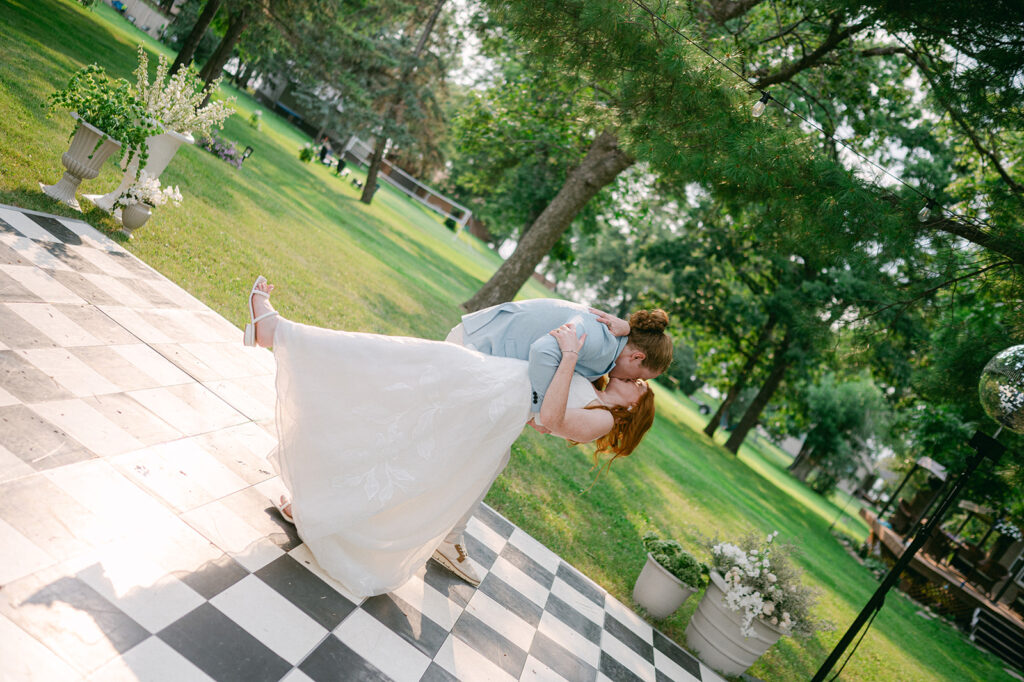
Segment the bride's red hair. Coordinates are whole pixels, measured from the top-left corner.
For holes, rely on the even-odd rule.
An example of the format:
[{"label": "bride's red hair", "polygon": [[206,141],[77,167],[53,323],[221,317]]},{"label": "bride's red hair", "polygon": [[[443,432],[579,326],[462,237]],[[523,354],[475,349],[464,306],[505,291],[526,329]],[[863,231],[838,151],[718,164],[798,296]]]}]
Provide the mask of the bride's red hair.
[{"label": "bride's red hair", "polygon": [[[604,409],[612,414],[614,421],[612,429],[606,434],[595,440],[594,462],[596,467],[600,465],[599,456],[605,452],[614,455],[607,461],[606,470],[615,459],[627,456],[638,446],[646,433],[653,424],[655,413],[654,391],[649,383],[645,382],[647,387],[636,404],[628,407],[596,405],[585,409]],[[603,377],[594,384],[601,391],[607,384],[607,378]]]},{"label": "bride's red hair", "polygon": [[654,391],[648,383],[647,388],[640,397],[637,403],[631,407],[617,406],[595,406],[589,409],[604,409],[610,412],[614,419],[614,425],[609,432],[595,441],[596,448],[594,455],[596,464],[599,454],[608,453],[614,454],[609,463],[615,459],[627,456],[638,446],[646,433],[653,424],[655,413]]}]

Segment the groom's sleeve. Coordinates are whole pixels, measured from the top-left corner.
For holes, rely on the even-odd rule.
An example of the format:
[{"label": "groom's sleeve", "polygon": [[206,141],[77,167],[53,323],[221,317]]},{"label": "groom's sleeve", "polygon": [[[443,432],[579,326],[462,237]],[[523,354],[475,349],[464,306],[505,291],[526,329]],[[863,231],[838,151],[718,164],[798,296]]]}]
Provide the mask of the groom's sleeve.
[{"label": "groom's sleeve", "polygon": [[539,412],[546,392],[561,361],[561,352],[555,338],[549,335],[545,335],[531,344],[528,359],[529,364],[528,373],[531,384],[532,395],[531,400],[531,410],[535,413]]}]

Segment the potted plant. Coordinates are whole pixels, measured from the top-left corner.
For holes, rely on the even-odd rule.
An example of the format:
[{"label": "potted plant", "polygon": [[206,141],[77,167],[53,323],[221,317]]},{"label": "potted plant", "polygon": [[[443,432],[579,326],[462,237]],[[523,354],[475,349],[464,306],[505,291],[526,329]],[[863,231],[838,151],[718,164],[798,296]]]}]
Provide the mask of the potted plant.
[{"label": "potted plant", "polygon": [[710,542],[712,561],[708,587],[686,629],[686,644],[706,664],[724,674],[739,676],[783,635],[811,636],[816,630],[831,629],[831,623],[813,620],[809,614],[815,600],[815,592],[800,583],[800,571],[793,566],[787,555],[790,548],[774,546],[777,530],[762,540],[760,536],[750,535],[736,543]]},{"label": "potted plant", "polygon": [[161,188],[160,182],[156,177],[150,176],[147,171],[142,171],[138,180],[128,188],[122,196],[118,198],[116,205],[121,207],[122,233],[131,239],[133,231],[147,222],[151,215],[153,208],[169,203],[175,206],[179,206],[182,199],[178,186]]},{"label": "potted plant", "polygon": [[633,600],[645,609],[653,618],[662,619],[674,613],[689,596],[701,588],[705,582],[709,568],[688,553],[677,541],[660,539],[654,532],[647,532],[641,540],[647,552],[647,561],[636,581],[633,592]]},{"label": "potted plant", "polygon": [[100,66],[93,64],[78,71],[71,78],[66,87],[53,93],[48,100],[51,109],[65,108],[77,122],[71,136],[70,148],[61,158],[66,171],[60,181],[52,185],[40,185],[44,193],[80,211],[75,193],[82,180],[96,177],[103,162],[120,147],[126,163],[136,158],[145,159],[147,155],[146,137],[157,130],[152,122],[147,120],[143,104],[136,98],[131,85],[122,79],[111,83]]},{"label": "potted plant", "polygon": [[94,204],[106,211],[113,210],[119,199],[140,176],[140,169],[147,171],[152,178],[158,178],[167,167],[181,145],[195,143],[195,136],[209,135],[212,127],[221,125],[233,112],[228,103],[208,100],[219,84],[220,78],[205,88],[191,67],[181,69],[168,77],[169,66],[166,57],[159,55],[154,81],[149,81],[149,58],[141,43],[138,49],[138,66],[135,72],[136,79],[135,90],[148,118],[159,123],[160,128],[146,139],[147,156],[145,160],[135,158],[125,165],[126,171],[119,186],[105,195],[86,195]]}]

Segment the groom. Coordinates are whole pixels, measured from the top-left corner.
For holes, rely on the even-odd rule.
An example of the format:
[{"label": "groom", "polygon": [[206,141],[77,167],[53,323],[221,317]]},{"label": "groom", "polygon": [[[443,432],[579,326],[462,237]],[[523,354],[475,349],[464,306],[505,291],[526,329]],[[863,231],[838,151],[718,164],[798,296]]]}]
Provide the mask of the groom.
[{"label": "groom", "polygon": [[[651,379],[661,374],[671,361],[671,355],[655,360],[629,339],[629,322],[567,301],[555,299],[534,299],[501,304],[462,316],[462,322],[451,330],[446,340],[492,355],[528,360],[532,393],[531,406],[534,415],[538,414],[548,387],[561,360],[561,352],[555,338],[548,333],[566,323],[573,323],[578,336],[587,334],[574,371],[592,381],[606,374],[621,379]],[[456,525],[434,553],[432,558],[470,584],[479,585],[480,579],[468,561],[463,535],[468,521],[486,494],[486,489],[470,510]],[[492,476],[492,483],[508,463],[511,453],[507,452]]]}]

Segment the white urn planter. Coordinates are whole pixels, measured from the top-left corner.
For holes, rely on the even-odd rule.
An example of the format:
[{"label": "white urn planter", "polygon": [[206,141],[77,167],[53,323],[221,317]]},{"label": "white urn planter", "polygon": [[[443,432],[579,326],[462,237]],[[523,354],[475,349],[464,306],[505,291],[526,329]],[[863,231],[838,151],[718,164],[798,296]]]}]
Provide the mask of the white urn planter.
[{"label": "white urn planter", "polygon": [[782,636],[789,633],[785,630],[756,618],[752,621],[753,633],[752,637],[745,637],[740,630],[743,618],[742,612],[729,609],[725,603],[725,593],[727,586],[723,578],[716,572],[712,571],[707,589],[685,631],[687,645],[705,664],[722,673],[731,676],[739,676],[745,671]]},{"label": "white urn planter", "polygon": [[[194,138],[189,134],[183,134],[173,131],[167,131],[158,135],[147,137],[148,157],[144,169],[151,177],[159,178],[160,174],[166,169],[180,147],[184,144],[194,144]],[[131,186],[135,182],[138,171],[139,158],[135,156],[126,169],[120,185],[112,191],[104,195],[84,195],[96,206],[108,212],[112,212],[117,201]]]},{"label": "white urn planter", "polygon": [[151,207],[143,203],[134,203],[122,208],[120,217],[123,229],[120,231],[126,236],[132,239],[132,232],[146,223],[151,216],[152,212]]},{"label": "white urn planter", "polygon": [[79,124],[73,137],[68,151],[63,154],[61,159],[66,171],[57,183],[50,185],[39,185],[45,194],[77,210],[81,210],[75,195],[78,187],[83,180],[96,178],[102,163],[121,147],[121,143],[106,136],[104,132],[82,120],[76,113],[70,114]]},{"label": "white urn planter", "polygon": [[687,585],[681,581],[655,560],[652,554],[648,552],[646,563],[636,581],[633,592],[633,601],[644,608],[654,619],[663,619],[675,612],[696,589]]}]

